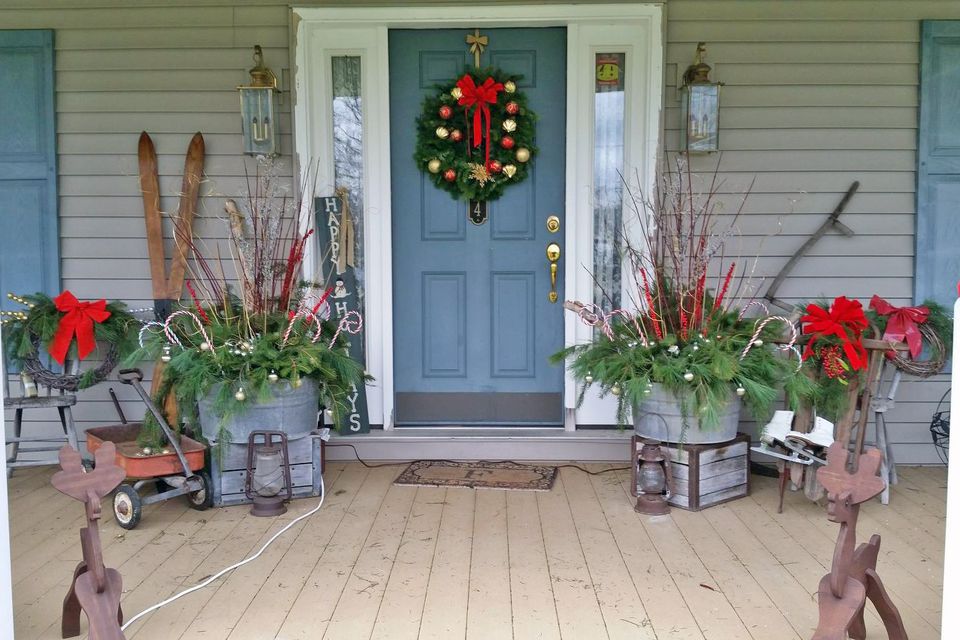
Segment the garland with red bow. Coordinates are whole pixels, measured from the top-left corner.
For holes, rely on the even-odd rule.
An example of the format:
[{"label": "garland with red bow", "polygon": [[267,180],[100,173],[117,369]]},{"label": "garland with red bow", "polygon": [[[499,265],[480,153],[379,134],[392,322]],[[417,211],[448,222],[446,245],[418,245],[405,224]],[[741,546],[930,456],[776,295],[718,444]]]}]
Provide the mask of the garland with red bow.
[{"label": "garland with red bow", "polygon": [[500,197],[507,186],[520,182],[527,177],[532,160],[537,151],[534,141],[536,115],[528,108],[526,96],[517,88],[518,77],[508,75],[494,68],[482,69],[467,69],[461,76],[438,88],[438,92],[425,97],[421,114],[417,120],[417,137],[414,157],[418,167],[440,188],[463,200],[493,201]]},{"label": "garland with red bow", "polygon": [[[862,334],[869,324],[860,302],[841,296],[835,299],[828,309],[812,303],[806,307],[807,314],[800,319],[803,324],[803,333],[811,336],[801,357],[804,361],[815,357],[822,360],[827,374],[830,378],[841,377],[847,368],[857,371],[867,368],[867,354],[862,342]],[[841,350],[846,357],[846,363],[841,359],[839,354]]]}]

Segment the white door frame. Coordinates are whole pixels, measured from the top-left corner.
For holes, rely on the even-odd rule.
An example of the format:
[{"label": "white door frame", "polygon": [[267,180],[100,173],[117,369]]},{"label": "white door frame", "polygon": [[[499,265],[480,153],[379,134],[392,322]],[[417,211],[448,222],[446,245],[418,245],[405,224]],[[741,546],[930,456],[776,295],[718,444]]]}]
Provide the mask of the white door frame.
[{"label": "white door frame", "polygon": [[[567,72],[565,205],[566,209],[565,256],[566,284],[563,299],[593,300],[593,281],[584,266],[593,264],[593,169],[594,53],[624,51],[627,97],[624,164],[627,174],[640,176],[640,187],[649,190],[654,183],[660,137],[663,84],[663,7],[659,4],[570,4],[497,6],[454,4],[443,6],[292,8],[295,28],[294,111],[296,153],[301,171],[316,170],[316,180],[300,182],[315,185],[316,195],[333,193],[333,181],[330,57],[344,55],[360,55],[364,159],[364,213],[365,315],[367,368],[377,381],[367,388],[371,423],[392,429],[394,404],[393,347],[388,30],[392,28],[473,28],[565,26],[567,30]],[[564,385],[565,427],[573,429],[576,423],[613,424],[612,406],[590,399],[576,411],[576,384],[568,370]],[[590,330],[569,313],[565,317],[565,343],[569,345],[590,339]],[[308,278],[318,273],[317,258],[309,245],[304,268]],[[313,225],[313,220],[301,220],[302,229]]]}]

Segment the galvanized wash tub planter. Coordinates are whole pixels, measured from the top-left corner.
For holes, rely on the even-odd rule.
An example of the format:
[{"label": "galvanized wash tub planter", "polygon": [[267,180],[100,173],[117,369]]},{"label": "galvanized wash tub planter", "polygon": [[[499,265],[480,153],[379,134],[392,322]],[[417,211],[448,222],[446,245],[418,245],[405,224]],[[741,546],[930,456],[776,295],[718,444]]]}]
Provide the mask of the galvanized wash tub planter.
[{"label": "galvanized wash tub planter", "polygon": [[691,403],[689,414],[687,418],[687,429],[683,430],[683,418],[679,399],[671,392],[659,384],[653,384],[651,390],[644,401],[633,407],[635,433],[640,437],[671,443],[700,444],[712,444],[730,441],[737,435],[741,405],[741,400],[731,388],[729,401],[720,416],[718,423],[707,429],[701,428],[697,407]]},{"label": "galvanized wash tub planter", "polygon": [[236,412],[224,419],[213,411],[213,402],[220,390],[219,385],[215,386],[198,402],[199,418],[202,434],[208,441],[220,439],[221,430],[229,433],[229,442],[247,445],[250,432],[257,430],[272,430],[285,432],[290,441],[305,436],[316,429],[318,421],[319,391],[316,381],[303,377],[301,386],[295,387],[287,381],[277,383],[273,388],[273,398],[267,402],[258,402],[251,398],[246,401],[242,412]]}]

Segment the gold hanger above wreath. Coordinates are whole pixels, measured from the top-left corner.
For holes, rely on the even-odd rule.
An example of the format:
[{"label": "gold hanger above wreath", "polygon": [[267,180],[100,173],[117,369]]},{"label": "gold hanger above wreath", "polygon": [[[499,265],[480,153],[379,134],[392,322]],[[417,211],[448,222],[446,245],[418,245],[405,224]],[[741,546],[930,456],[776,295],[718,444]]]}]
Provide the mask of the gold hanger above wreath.
[{"label": "gold hanger above wreath", "polygon": [[485,35],[481,35],[479,29],[475,29],[474,33],[466,35],[466,44],[470,46],[470,52],[474,54],[475,66],[476,68],[480,68],[480,58],[483,51],[489,43],[489,37]]}]

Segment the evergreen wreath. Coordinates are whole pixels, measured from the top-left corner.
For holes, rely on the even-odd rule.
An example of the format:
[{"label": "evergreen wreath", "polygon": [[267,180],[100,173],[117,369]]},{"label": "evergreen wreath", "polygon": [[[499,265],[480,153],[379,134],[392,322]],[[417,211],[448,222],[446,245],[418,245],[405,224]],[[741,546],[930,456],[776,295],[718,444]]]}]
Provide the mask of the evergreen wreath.
[{"label": "evergreen wreath", "polygon": [[528,107],[526,95],[516,89],[518,78],[491,67],[483,69],[467,69],[460,77],[437,87],[438,94],[426,96],[421,113],[417,120],[417,139],[414,157],[418,168],[427,174],[436,186],[449,192],[456,199],[486,201],[497,200],[506,186],[526,180],[532,160],[537,152],[534,141],[536,114]]}]

